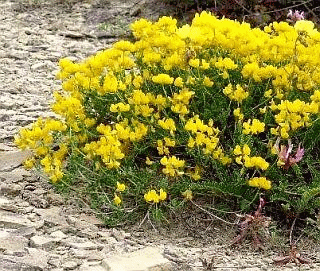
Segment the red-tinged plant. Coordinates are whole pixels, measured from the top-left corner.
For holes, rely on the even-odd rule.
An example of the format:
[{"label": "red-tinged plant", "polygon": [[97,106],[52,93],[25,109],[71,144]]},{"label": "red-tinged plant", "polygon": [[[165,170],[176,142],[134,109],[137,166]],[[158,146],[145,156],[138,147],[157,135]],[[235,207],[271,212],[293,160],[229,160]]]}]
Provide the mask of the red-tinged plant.
[{"label": "red-tinged plant", "polygon": [[307,264],[311,264],[312,262],[311,260],[301,255],[296,246],[298,240],[297,240],[293,242],[293,230],[298,216],[296,216],[291,226],[289,241],[290,241],[290,249],[289,253],[285,256],[280,256],[274,259],[274,264],[279,265],[285,265],[289,263],[295,263],[296,265]]},{"label": "red-tinged plant", "polygon": [[268,235],[268,228],[271,221],[271,217],[267,217],[262,214],[262,210],[266,203],[265,199],[260,198],[260,202],[258,207],[256,211],[255,211],[253,215],[247,214],[244,216],[242,222],[239,223],[239,229],[240,233],[233,239],[232,245],[240,244],[248,237],[252,239],[254,249],[264,249],[264,236]]},{"label": "red-tinged plant", "polygon": [[281,256],[274,259],[274,264],[279,265],[285,265],[289,263],[294,263],[298,265],[305,264],[311,264],[312,262],[311,260],[304,257],[298,252],[296,245],[291,245],[290,248],[289,254],[286,256]]}]

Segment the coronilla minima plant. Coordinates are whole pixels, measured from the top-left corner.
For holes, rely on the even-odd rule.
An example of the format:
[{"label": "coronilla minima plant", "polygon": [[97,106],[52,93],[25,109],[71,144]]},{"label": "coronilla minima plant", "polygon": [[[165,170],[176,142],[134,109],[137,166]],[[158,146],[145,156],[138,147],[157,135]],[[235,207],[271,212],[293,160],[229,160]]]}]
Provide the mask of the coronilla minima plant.
[{"label": "coronilla minima plant", "polygon": [[196,15],[191,24],[178,27],[175,18],[163,17],[156,22],[141,19],[130,25],[135,41],[119,40],[111,48],[97,53],[80,62],[74,62],[66,58],[60,60],[57,77],[62,83],[62,90],[54,93],[55,100],[51,107],[57,118],[40,118],[29,126],[21,129],[15,138],[16,145],[23,149],[31,149],[34,155],[25,161],[25,168],[40,167],[53,183],[76,184],[84,188],[84,193],[91,196],[95,207],[106,206],[124,220],[134,210],[144,211],[148,210],[164,211],[190,200],[213,198],[218,202],[232,202],[228,208],[248,210],[257,202],[261,193],[270,202],[280,202],[298,212],[312,212],[319,206],[318,190],[320,183],[319,151],[320,59],[320,35],[311,21],[300,20],[291,25],[285,22],[274,22],[262,30],[243,23],[224,18],[219,19],[207,11]]}]

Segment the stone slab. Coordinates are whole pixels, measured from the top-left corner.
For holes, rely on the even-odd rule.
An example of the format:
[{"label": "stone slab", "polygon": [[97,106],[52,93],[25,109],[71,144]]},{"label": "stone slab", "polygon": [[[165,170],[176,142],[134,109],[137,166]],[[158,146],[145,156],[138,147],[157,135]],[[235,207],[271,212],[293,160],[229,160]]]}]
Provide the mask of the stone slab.
[{"label": "stone slab", "polygon": [[32,224],[30,220],[25,217],[21,215],[0,210],[0,227],[6,228],[9,229],[19,229],[17,228],[32,226]]},{"label": "stone slab", "polygon": [[122,255],[118,255],[107,258],[103,260],[101,265],[107,270],[110,271],[150,271],[157,267],[166,265],[170,265],[170,261],[164,257],[161,253],[160,249],[155,247],[148,247],[129,253]]},{"label": "stone slab", "polygon": [[26,159],[31,156],[32,156],[32,152],[30,150],[26,150],[24,151],[17,151],[11,152],[13,151],[8,152],[4,151],[0,152],[0,162],[1,160],[0,167],[0,171],[8,171],[20,166],[24,161]]},{"label": "stone slab", "polygon": [[10,232],[3,230],[1,231],[0,232],[0,250],[5,252],[5,254],[21,256],[26,253],[25,252],[25,247],[27,247],[28,243],[28,239],[24,237],[20,236],[16,236],[14,235]]}]

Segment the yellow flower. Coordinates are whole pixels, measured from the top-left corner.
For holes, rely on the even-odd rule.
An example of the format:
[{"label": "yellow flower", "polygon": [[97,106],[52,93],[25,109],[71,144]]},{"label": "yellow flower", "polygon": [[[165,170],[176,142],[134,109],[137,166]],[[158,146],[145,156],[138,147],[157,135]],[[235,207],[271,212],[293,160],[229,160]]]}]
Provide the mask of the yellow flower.
[{"label": "yellow flower", "polygon": [[243,123],[243,134],[257,134],[263,132],[265,129],[265,124],[257,119],[253,119],[252,124],[251,123],[251,119],[247,120],[249,121]]},{"label": "yellow flower", "polygon": [[232,100],[236,101],[240,103],[249,96],[249,92],[244,90],[239,84],[237,84],[235,90],[234,87],[231,85],[233,84],[229,84],[224,88],[223,93],[227,96]]},{"label": "yellow flower", "polygon": [[202,169],[198,166],[196,166],[194,172],[190,172],[192,173],[190,174],[192,179],[196,181],[200,180],[201,178],[201,174],[200,176],[201,170]]},{"label": "yellow flower", "polygon": [[144,198],[147,202],[152,203],[160,203],[158,202],[166,200],[167,196],[167,193],[162,189],[160,189],[159,194],[158,196],[157,192],[153,189],[149,191],[144,195]]},{"label": "yellow flower", "polygon": [[243,154],[248,156],[248,154],[249,156],[251,151],[250,148],[247,144],[244,144],[243,149]]},{"label": "yellow flower", "polygon": [[166,200],[167,196],[167,193],[162,189],[160,189],[159,196],[159,200],[162,201]]},{"label": "yellow flower", "polygon": [[117,78],[112,74],[114,73],[110,73],[105,76],[103,86],[103,92],[99,93],[102,94],[109,93],[113,93],[117,92],[118,88],[118,83]]},{"label": "yellow flower", "polygon": [[242,153],[241,147],[238,145],[236,145],[235,149],[233,151],[234,154],[237,155],[241,155]]},{"label": "yellow flower", "polygon": [[244,117],[245,116],[241,113],[241,109],[239,108],[235,108],[237,109],[234,109],[233,113],[236,118],[240,121],[242,121]]},{"label": "yellow flower", "polygon": [[183,84],[183,79],[181,77],[177,77],[174,82],[174,84],[177,88],[178,87],[182,88],[184,83]]},{"label": "yellow flower", "polygon": [[24,168],[26,169],[30,169],[34,167],[36,162],[37,161],[33,158],[29,158],[25,160],[23,164]]},{"label": "yellow flower", "polygon": [[193,195],[191,189],[190,191],[189,189],[185,191],[181,194],[184,196],[185,200],[189,201],[193,199]]},{"label": "yellow flower", "polygon": [[126,189],[126,185],[122,183],[117,182],[117,190],[118,192],[122,192]]},{"label": "yellow flower", "polygon": [[149,159],[151,158],[147,157],[146,158],[145,164],[146,163],[148,165],[152,165],[154,162]]},{"label": "yellow flower", "polygon": [[203,81],[203,84],[207,87],[212,87],[214,83],[210,80],[210,77],[209,79],[206,75]]},{"label": "yellow flower", "polygon": [[163,129],[168,130],[169,130],[172,135],[175,130],[176,132],[176,128],[175,123],[173,119],[169,118],[170,119],[166,119],[158,120],[158,123]]},{"label": "yellow flower", "polygon": [[189,61],[189,65],[192,67],[197,68],[200,66],[200,60],[198,59],[190,59]]},{"label": "yellow flower", "polygon": [[266,190],[270,190],[271,188],[271,181],[266,179],[265,177],[255,177],[249,180],[248,181],[248,185],[254,187],[261,188]]},{"label": "yellow flower", "polygon": [[152,79],[153,82],[156,83],[165,85],[168,84],[173,84],[174,80],[175,79],[171,77],[167,74],[158,74],[157,76],[153,76]]},{"label": "yellow flower", "polygon": [[122,201],[120,197],[116,194],[115,195],[113,201],[116,205],[120,205]]}]

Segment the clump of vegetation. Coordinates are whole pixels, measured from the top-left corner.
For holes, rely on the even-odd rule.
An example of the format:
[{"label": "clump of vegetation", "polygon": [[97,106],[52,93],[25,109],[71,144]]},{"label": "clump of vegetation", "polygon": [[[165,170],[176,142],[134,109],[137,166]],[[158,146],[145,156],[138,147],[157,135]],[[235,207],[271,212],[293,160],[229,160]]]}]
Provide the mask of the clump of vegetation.
[{"label": "clump of vegetation", "polygon": [[239,233],[234,239],[232,243],[233,245],[237,245],[242,243],[245,239],[250,238],[252,239],[253,245],[255,249],[259,249],[264,250],[264,245],[265,239],[269,238],[269,226],[272,219],[263,215],[262,211],[264,206],[265,206],[266,202],[263,198],[260,198],[260,202],[258,207],[256,211],[252,214],[247,214],[243,217],[241,222],[239,224]]},{"label": "clump of vegetation", "polygon": [[[34,156],[24,161],[27,168],[39,167],[46,173],[51,181],[61,188],[71,187],[93,207],[100,211],[108,225],[130,223],[147,213],[153,218],[164,219],[169,211],[186,206],[188,201],[196,202],[208,198],[215,199],[216,209],[250,211],[262,195],[268,202],[268,206],[276,212],[282,211],[276,206],[287,206],[293,213],[314,216],[320,205],[320,173],[319,154],[320,58],[316,53],[320,46],[320,35],[311,21],[300,20],[291,25],[287,22],[273,23],[262,29],[253,28],[247,23],[217,18],[208,11],[196,15],[191,24],[178,27],[175,18],[163,17],[156,22],[140,19],[131,25],[135,41],[131,42],[123,40],[114,43],[112,48],[102,51],[78,63],[65,59],[60,60],[60,70],[57,76],[62,82],[62,90],[54,92],[55,102],[51,105],[56,118],[39,119],[28,127],[23,128],[15,138],[16,145],[23,149],[32,149]],[[257,220],[246,217],[247,225]]]}]

